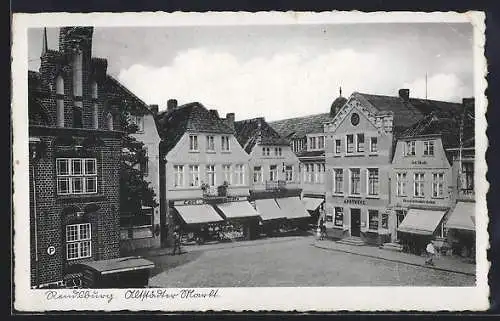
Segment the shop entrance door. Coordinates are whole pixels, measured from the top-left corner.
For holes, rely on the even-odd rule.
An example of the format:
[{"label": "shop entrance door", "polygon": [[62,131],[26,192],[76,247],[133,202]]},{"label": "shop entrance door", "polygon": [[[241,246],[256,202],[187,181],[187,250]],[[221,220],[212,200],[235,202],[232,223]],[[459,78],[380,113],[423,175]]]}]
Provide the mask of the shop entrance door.
[{"label": "shop entrance door", "polygon": [[397,229],[398,229],[400,225],[403,221],[406,215],[406,211],[402,210],[397,210],[396,212],[396,232],[397,240],[400,240],[400,234],[398,230]]},{"label": "shop entrance door", "polygon": [[360,237],[360,209],[350,209],[351,219],[351,236]]}]

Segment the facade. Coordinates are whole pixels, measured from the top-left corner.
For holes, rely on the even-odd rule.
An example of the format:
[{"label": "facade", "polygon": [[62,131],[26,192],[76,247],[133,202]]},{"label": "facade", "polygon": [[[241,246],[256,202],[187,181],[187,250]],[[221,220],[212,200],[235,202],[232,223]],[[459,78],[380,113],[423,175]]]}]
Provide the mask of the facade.
[{"label": "facade", "polygon": [[[249,156],[240,145],[234,136],[234,114],[228,114],[226,119],[220,118],[216,110],[209,110],[197,102],[179,106],[175,100],[169,100],[167,111],[158,114],[157,123],[161,135],[160,152],[161,163],[160,172],[160,204],[165,216],[166,228],[170,229],[174,225],[182,225],[184,230],[192,229],[199,232],[200,228],[206,229],[208,224],[224,222],[224,213],[220,213],[215,205],[217,202],[245,201],[249,195],[250,178],[249,161]],[[251,216],[257,216],[256,212],[250,212]],[[164,232],[170,234],[165,228]]]},{"label": "facade", "polygon": [[[136,131],[130,135],[130,136],[143,143],[147,158],[147,162],[137,166],[142,172],[145,181],[149,183],[156,195],[156,202],[159,203],[160,190],[159,189],[159,148],[160,138],[155,121],[155,116],[158,111],[158,106],[154,105],[148,106],[141,100],[115,79],[108,75],[107,77],[106,88],[109,98],[113,98],[119,100],[126,99],[132,107],[125,115],[130,125],[136,125]],[[160,207],[149,207],[144,205],[140,213],[128,213],[122,210],[121,221],[121,229],[120,236],[122,249],[128,251],[138,248],[152,248],[159,247],[161,243],[160,226]]]},{"label": "facade", "polygon": [[59,50],[48,50],[46,32],[44,36],[40,70],[28,72],[29,103],[30,171],[31,287],[41,287],[56,284],[63,284],[77,263],[115,258],[119,256],[119,176],[122,132],[120,126],[118,106],[109,101],[106,90],[106,76],[107,60],[91,57],[93,27],[61,27],[59,39]]}]

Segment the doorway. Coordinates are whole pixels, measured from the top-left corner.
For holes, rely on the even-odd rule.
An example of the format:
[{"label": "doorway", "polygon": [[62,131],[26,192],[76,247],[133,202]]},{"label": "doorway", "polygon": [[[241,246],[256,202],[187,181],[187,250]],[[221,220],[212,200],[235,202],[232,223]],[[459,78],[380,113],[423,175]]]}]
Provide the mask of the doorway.
[{"label": "doorway", "polygon": [[351,207],[350,211],[351,221],[351,236],[358,237],[360,237],[360,209],[352,209]]},{"label": "doorway", "polygon": [[396,241],[399,241],[401,236],[398,230],[399,227],[403,221],[406,215],[406,211],[404,210],[397,210],[396,213]]}]

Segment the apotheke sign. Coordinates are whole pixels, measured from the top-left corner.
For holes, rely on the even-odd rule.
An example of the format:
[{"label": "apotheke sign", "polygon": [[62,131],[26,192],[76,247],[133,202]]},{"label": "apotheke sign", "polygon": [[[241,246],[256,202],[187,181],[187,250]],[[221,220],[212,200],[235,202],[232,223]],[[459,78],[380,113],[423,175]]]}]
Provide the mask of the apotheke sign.
[{"label": "apotheke sign", "polygon": [[344,204],[359,205],[366,205],[366,200],[362,199],[351,198],[348,198],[344,199]]}]

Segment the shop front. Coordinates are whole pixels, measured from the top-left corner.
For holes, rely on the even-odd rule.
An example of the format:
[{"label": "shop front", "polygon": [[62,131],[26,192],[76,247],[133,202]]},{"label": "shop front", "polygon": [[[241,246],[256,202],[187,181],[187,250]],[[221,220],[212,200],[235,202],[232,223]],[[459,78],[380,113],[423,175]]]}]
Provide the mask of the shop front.
[{"label": "shop front", "polygon": [[256,210],[261,218],[261,233],[267,235],[272,235],[278,232],[280,226],[286,223],[286,214],[278,205],[274,198],[268,198],[264,199],[257,199],[254,201]]},{"label": "shop front", "polygon": [[448,241],[451,245],[453,253],[461,256],[475,258],[475,202],[458,201],[455,207],[452,211],[444,227],[448,230],[447,237]]},{"label": "shop front", "polygon": [[306,209],[309,213],[311,217],[311,220],[312,224],[317,224],[324,211],[324,205],[325,201],[324,197],[321,197],[312,195],[310,196],[304,196],[302,199],[304,205]]},{"label": "shop front", "polygon": [[287,223],[289,229],[293,229],[297,228],[300,230],[307,230],[309,224],[311,219],[311,216],[300,199],[299,197],[286,197],[282,198],[276,198],[276,202],[282,211],[285,215]]},{"label": "shop front", "polygon": [[256,239],[259,235],[259,223],[260,219],[259,214],[247,200],[247,197],[230,202],[225,202],[214,205],[217,210],[229,225],[233,226],[235,231],[241,231],[241,238],[248,240]]}]

